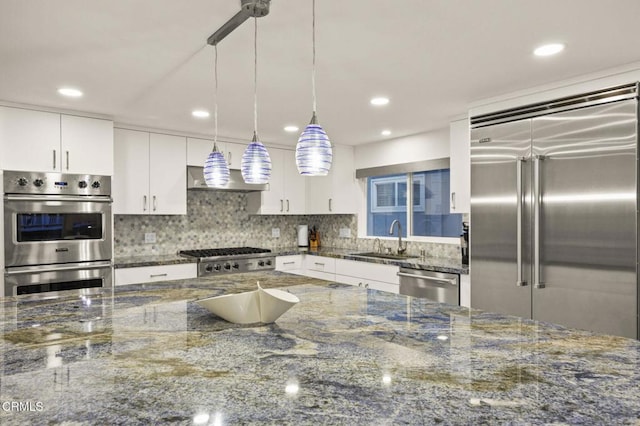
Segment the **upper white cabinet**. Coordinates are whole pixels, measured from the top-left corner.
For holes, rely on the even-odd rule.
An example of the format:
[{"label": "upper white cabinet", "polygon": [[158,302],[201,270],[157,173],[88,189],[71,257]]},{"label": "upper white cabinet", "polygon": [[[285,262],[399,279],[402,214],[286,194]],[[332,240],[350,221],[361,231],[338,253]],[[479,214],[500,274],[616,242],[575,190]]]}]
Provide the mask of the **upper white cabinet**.
[{"label": "upper white cabinet", "polygon": [[357,207],[356,201],[357,197],[357,187],[355,178],[354,157],[353,147],[349,146],[335,146],[334,144],[332,166],[328,175],[323,177],[305,177],[306,181],[306,205],[308,214],[355,214]]},{"label": "upper white cabinet", "polygon": [[455,121],[450,123],[450,213],[466,213],[470,211],[470,135],[468,119]]},{"label": "upper white cabinet", "polygon": [[109,120],[99,119],[10,107],[0,107],[0,143],[2,147],[2,169],[14,170],[112,175],[114,170],[113,135],[113,122]]},{"label": "upper white cabinet", "polygon": [[269,190],[260,192],[250,193],[248,197],[248,212],[255,214],[305,214],[306,210],[305,199],[305,178],[298,173],[295,160],[295,151],[273,148],[268,148],[272,164],[272,173],[268,184]]},{"label": "upper white cabinet", "polygon": [[182,137],[123,129],[115,129],[115,173],[113,181],[114,214],[160,214],[164,215],[179,214],[186,214],[186,139]]},{"label": "upper white cabinet", "polygon": [[[213,140],[194,138],[187,138],[187,165],[194,166],[204,166],[205,161],[213,148]],[[230,169],[240,169],[241,165],[242,156],[247,145],[228,142],[222,142],[218,141],[217,144],[218,149],[224,156]]]}]

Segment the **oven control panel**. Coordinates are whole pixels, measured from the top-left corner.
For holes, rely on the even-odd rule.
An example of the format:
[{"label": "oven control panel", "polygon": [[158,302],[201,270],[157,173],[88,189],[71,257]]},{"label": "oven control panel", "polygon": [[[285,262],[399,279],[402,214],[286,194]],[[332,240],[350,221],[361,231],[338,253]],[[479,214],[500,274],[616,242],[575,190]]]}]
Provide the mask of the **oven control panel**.
[{"label": "oven control panel", "polygon": [[3,185],[5,194],[30,194],[53,195],[88,195],[107,196],[111,195],[111,176],[77,174],[51,173],[37,172],[10,171],[5,171],[3,175]]}]

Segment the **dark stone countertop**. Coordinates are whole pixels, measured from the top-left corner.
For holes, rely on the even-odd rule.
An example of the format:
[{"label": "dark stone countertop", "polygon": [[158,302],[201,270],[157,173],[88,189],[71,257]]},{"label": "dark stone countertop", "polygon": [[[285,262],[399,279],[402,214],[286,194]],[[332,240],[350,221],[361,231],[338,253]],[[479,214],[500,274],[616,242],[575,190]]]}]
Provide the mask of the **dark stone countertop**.
[{"label": "dark stone countertop", "polygon": [[316,250],[303,249],[297,248],[276,250],[277,255],[305,254],[337,258],[342,259],[382,264],[386,264],[415,269],[469,275],[469,265],[463,265],[460,259],[456,259],[437,257],[412,257],[405,259],[388,259],[360,256],[357,254],[367,250],[348,249],[328,247],[322,247]]},{"label": "dark stone countertop", "polygon": [[[47,424],[92,425],[121,424],[257,424],[334,425],[434,424],[451,425],[502,424],[579,424],[600,425],[637,424],[640,417],[640,341],[590,333],[539,322],[489,313],[278,272],[234,274],[222,277],[123,286],[101,295],[32,301],[19,296],[0,300],[2,338],[0,342],[0,425]],[[258,279],[265,288],[281,287],[301,300],[273,324],[232,325],[211,314],[193,301],[206,297],[254,289]]]},{"label": "dark stone countertop", "polygon": [[[462,265],[460,260],[456,259],[433,257],[427,257],[423,258],[417,257],[399,260],[391,259],[386,259],[358,256],[355,254],[362,253],[362,250],[325,247],[315,250],[302,249],[297,247],[281,248],[273,250],[273,255],[278,256],[301,254],[305,254],[323,256],[358,261],[382,264],[389,264],[404,267],[423,270],[461,274],[469,274],[469,269],[468,265]],[[176,254],[174,255],[121,256],[114,258],[114,268],[123,268],[145,266],[153,266],[184,263],[195,263],[195,259],[181,257]]]}]

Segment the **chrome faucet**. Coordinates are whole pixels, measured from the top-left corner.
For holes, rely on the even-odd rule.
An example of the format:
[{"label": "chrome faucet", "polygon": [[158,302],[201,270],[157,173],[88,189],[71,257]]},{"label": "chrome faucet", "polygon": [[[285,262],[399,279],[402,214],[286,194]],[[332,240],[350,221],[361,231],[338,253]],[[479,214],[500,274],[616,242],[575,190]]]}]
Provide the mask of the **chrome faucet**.
[{"label": "chrome faucet", "polygon": [[[379,238],[375,238],[373,244],[373,251],[377,253],[382,253],[382,246],[381,242]],[[378,248],[376,249],[376,244]]]},{"label": "chrome faucet", "polygon": [[403,247],[402,240],[402,228],[400,223],[398,220],[394,220],[391,225],[389,231],[389,235],[393,235],[394,224],[395,226],[397,223],[398,235],[398,245],[397,254],[403,254],[406,250],[407,248],[406,241]]}]

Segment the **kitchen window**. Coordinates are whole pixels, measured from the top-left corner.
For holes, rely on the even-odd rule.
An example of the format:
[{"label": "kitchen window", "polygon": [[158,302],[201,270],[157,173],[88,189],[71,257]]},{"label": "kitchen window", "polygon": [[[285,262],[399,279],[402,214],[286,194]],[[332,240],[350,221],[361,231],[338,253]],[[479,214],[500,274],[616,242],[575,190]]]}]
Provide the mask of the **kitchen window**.
[{"label": "kitchen window", "polygon": [[[418,170],[405,173],[381,174],[374,174],[384,172],[387,168],[383,167],[375,170],[363,170],[359,172],[367,174],[366,205],[367,236],[381,236],[388,237],[391,224],[395,219],[401,223],[403,237],[459,237],[462,233],[462,214],[453,214],[449,213],[450,206],[449,189],[450,173],[447,160],[446,167],[442,167],[443,162],[420,162],[427,170]],[[411,194],[406,190],[412,187]],[[393,169],[395,165],[388,168]],[[435,166],[432,170],[430,166]],[[412,208],[408,209],[409,204]]]}]

